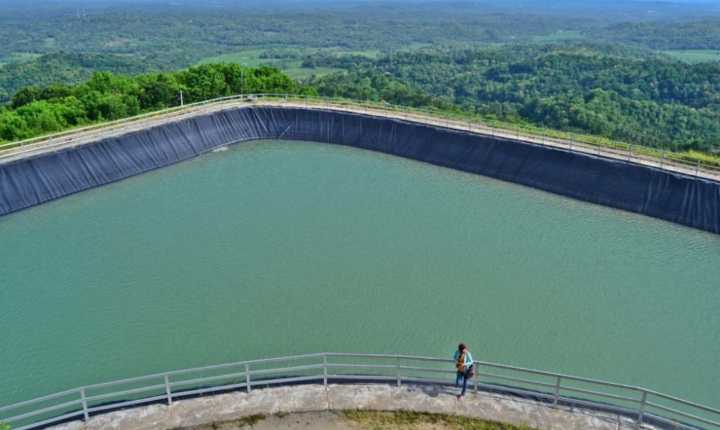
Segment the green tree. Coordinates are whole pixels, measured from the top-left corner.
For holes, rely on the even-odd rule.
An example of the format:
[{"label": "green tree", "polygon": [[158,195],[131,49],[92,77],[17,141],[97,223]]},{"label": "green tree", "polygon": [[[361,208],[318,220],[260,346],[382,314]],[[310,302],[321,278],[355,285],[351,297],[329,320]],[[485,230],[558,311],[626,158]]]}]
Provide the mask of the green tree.
[{"label": "green tree", "polygon": [[14,108],[18,108],[39,99],[42,91],[41,89],[33,86],[29,86],[21,89],[13,96],[10,104]]},{"label": "green tree", "polygon": [[0,107],[0,140],[11,141],[49,133],[88,123],[119,119],[138,114],[179,104],[179,91],[183,91],[188,102],[204,100],[243,91],[252,92],[295,93],[316,94],[313,88],[299,85],[277,69],[267,67],[247,68],[232,64],[211,64],[173,73],[158,73],[133,77],[117,75],[107,72],[97,72],[86,82],[75,86],[53,85],[44,88],[30,87],[20,90],[13,99],[13,103],[7,107]]},{"label": "green tree", "polygon": [[158,109],[172,106],[179,105],[179,94],[183,87],[178,82],[174,75],[161,73],[137,77],[137,79],[140,89],[139,103],[142,110]]},{"label": "green tree", "polygon": [[6,111],[0,111],[0,139],[8,141],[20,140],[32,136],[27,124],[23,118],[15,111],[4,110]]},{"label": "green tree", "polygon": [[186,102],[192,102],[201,101],[223,96],[230,95],[231,92],[226,82],[224,73],[220,65],[214,65],[209,64],[201,66],[192,67],[186,71],[181,72],[176,75],[179,82],[185,87],[187,95]]}]

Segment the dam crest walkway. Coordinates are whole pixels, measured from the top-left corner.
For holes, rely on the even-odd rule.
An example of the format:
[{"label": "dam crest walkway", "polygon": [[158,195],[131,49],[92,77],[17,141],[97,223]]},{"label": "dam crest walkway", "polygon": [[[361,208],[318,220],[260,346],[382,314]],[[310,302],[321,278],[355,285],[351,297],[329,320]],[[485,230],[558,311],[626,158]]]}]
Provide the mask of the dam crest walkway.
[{"label": "dam crest walkway", "polygon": [[344,112],[400,120],[472,133],[510,141],[516,141],[642,165],[684,175],[720,182],[720,169],[683,163],[663,158],[656,158],[634,152],[631,147],[626,150],[597,146],[580,142],[501,128],[494,128],[478,122],[442,118],[432,113],[426,113],[392,105],[380,106],[320,97],[305,97],[274,94],[253,94],[224,97],[141,115],[129,118],[12,143],[0,145],[0,164],[87,144],[111,137],[116,137],[128,133],[225,110],[256,106],[283,107]]}]

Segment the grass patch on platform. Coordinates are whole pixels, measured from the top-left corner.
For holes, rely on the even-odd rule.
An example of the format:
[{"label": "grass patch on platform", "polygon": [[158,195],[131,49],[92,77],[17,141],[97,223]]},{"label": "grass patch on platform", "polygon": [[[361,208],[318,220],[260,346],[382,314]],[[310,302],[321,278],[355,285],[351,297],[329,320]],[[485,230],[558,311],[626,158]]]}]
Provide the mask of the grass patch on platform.
[{"label": "grass patch on platform", "polygon": [[378,411],[344,411],[345,418],[365,428],[375,430],[393,430],[400,429],[407,430],[432,428],[474,430],[530,430],[530,427],[520,427],[508,424],[483,420],[460,416],[407,411],[384,412]]}]

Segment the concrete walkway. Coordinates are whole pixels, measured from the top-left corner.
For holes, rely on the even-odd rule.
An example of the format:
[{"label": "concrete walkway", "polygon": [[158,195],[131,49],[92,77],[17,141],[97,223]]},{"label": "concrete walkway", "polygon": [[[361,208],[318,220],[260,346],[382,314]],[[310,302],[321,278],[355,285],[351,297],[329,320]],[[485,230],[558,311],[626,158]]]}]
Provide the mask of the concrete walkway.
[{"label": "concrete walkway", "polygon": [[[358,385],[310,385],[261,389],[256,389],[249,393],[241,392],[177,401],[170,405],[154,405],[114,412],[93,417],[86,423],[79,421],[52,427],[57,430],[94,430],[107,429],[130,430],[164,430],[188,428],[222,422],[232,421],[255,415],[280,415],[298,413],[351,410],[355,409],[389,411],[405,410],[458,415],[533,427],[540,430],[559,429],[567,430],[578,429],[616,430],[625,429],[636,429],[636,422],[617,415],[591,412],[585,410],[556,407],[539,402],[502,395],[486,393],[469,393],[462,401],[455,398],[456,391],[447,387],[410,385],[399,387],[384,385]],[[330,428],[317,421],[317,427],[308,422],[303,428]]]}]

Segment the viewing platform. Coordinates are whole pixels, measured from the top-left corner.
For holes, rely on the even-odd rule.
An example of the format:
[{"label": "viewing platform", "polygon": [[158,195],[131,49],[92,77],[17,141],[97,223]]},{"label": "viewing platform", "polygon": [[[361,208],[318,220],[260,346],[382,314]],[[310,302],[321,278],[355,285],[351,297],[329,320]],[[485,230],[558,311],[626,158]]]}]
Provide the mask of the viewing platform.
[{"label": "viewing platform", "polygon": [[480,361],[465,398],[457,399],[458,389],[454,385],[454,361],[449,359],[402,355],[339,353],[318,353],[247,361],[167,372],[81,387],[0,408],[0,421],[11,425],[13,430],[52,428],[67,430],[115,428],[125,430],[186,428],[241,419],[245,417],[298,413],[353,410],[408,411],[464,416],[540,429],[608,429],[639,428],[664,429],[720,429],[720,410],[698,404],[640,387]]},{"label": "viewing platform", "polygon": [[[214,423],[231,423],[249,417],[284,416],[288,414],[305,414],[326,411],[366,410],[379,411],[412,411],[462,416],[540,429],[593,429],[602,430],[637,429],[636,421],[617,414],[593,412],[565,407],[553,407],[538,401],[506,395],[483,392],[470,392],[461,401],[456,398],[457,389],[440,385],[404,385],[400,387],[374,384],[330,384],[326,386],[318,385],[291,386],[254,390],[250,393],[238,392],[178,401],[169,406],[155,405],[115,412],[90,418],[87,424],[77,421],[54,427],[58,430],[98,430],[112,428],[127,430],[155,430],[191,428]],[[303,420],[315,421],[318,417],[311,415]]]}]

